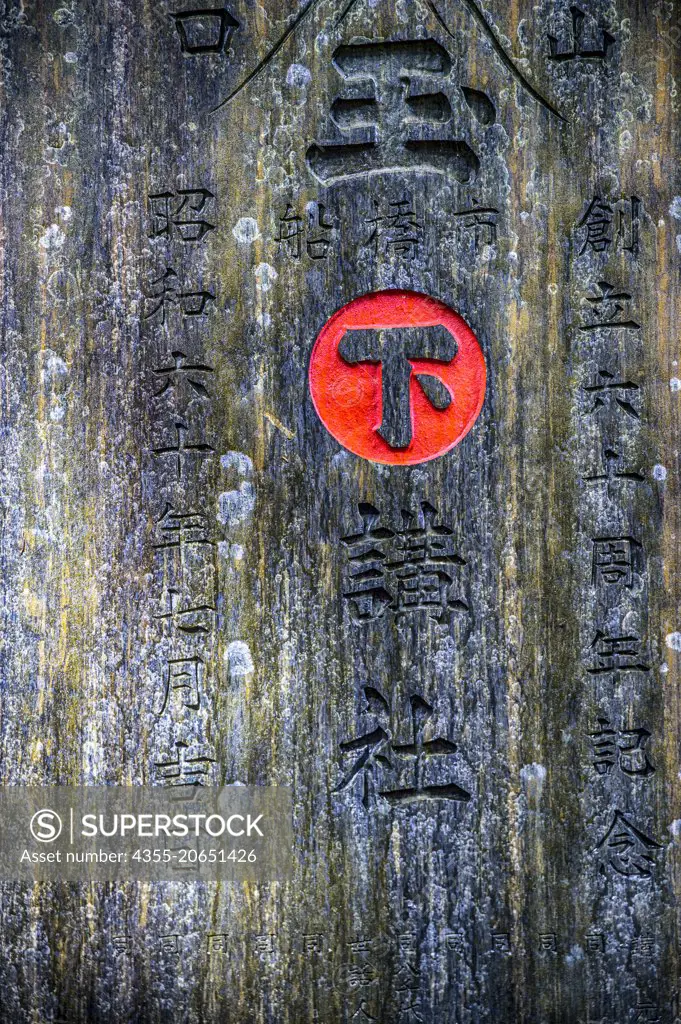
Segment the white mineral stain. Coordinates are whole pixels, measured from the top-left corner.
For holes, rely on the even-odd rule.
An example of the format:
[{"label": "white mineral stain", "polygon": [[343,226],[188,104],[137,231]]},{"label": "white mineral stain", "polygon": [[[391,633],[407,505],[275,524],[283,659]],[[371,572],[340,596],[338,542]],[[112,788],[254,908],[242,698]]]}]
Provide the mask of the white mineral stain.
[{"label": "white mineral stain", "polygon": [[257,287],[263,292],[269,291],[278,277],[277,269],[266,263],[260,263],[254,270]]},{"label": "white mineral stain", "polygon": [[676,243],[677,249],[680,253],[681,251],[681,234],[677,235],[676,236]]},{"label": "white mineral stain", "polygon": [[253,218],[249,217],[242,217],[236,223],[232,230],[233,237],[239,242],[247,244],[251,244],[257,239],[261,237],[257,221]]},{"label": "white mineral stain", "polygon": [[229,644],[225,654],[225,659],[228,665],[230,676],[235,677],[242,677],[254,671],[254,665],[248,644],[242,641],[234,641]]},{"label": "white mineral stain", "polygon": [[235,451],[230,451],[221,456],[221,468],[225,470],[234,470],[242,476],[250,476],[253,471],[253,464],[251,459],[246,454]]},{"label": "white mineral stain", "polygon": [[43,235],[39,238],[39,245],[47,251],[59,249],[63,246],[66,237],[64,233],[57,224],[52,224]]},{"label": "white mineral stain", "polygon": [[65,205],[63,206],[57,206],[54,211],[56,216],[60,218],[63,223],[69,223],[73,216],[73,212],[70,206]]},{"label": "white mineral stain", "polygon": [[245,550],[240,544],[231,544],[228,540],[218,541],[218,553],[221,558],[225,560],[231,560],[236,563],[241,562],[245,556]]},{"label": "white mineral stain", "polygon": [[255,490],[251,482],[243,482],[238,489],[220,493],[218,498],[219,504],[218,521],[227,529],[240,524],[249,519],[255,509]]},{"label": "white mineral stain", "polygon": [[667,471],[665,467],[659,464],[656,464],[653,469],[653,478],[659,481],[664,481],[667,476]]},{"label": "white mineral stain", "polygon": [[46,380],[57,379],[68,374],[69,370],[67,365],[64,360],[52,351],[47,357],[44,364],[43,375]]},{"label": "white mineral stain", "polygon": [[667,647],[674,651],[681,652],[681,632],[672,632],[666,636],[665,640]]},{"label": "white mineral stain", "polygon": [[565,958],[565,962],[568,966],[572,966],[584,959],[584,952],[581,946],[576,944],[571,947],[570,951]]},{"label": "white mineral stain", "polygon": [[669,668],[667,664],[663,663],[660,667],[659,670],[661,674],[665,674],[665,675],[669,672]]},{"label": "white mineral stain", "polygon": [[525,783],[534,782],[543,783],[547,775],[546,768],[542,765],[538,763],[532,763],[522,767],[520,771],[521,778]]},{"label": "white mineral stain", "polygon": [[681,820],[677,819],[671,823],[669,827],[669,831],[674,838],[678,838],[681,834]]},{"label": "white mineral stain", "polygon": [[65,62],[71,64],[78,64],[78,55],[75,53],[70,51],[64,54],[64,58]]},{"label": "white mineral stain", "polygon": [[288,67],[286,78],[286,83],[290,86],[302,88],[306,87],[312,81],[312,76],[310,71],[305,65],[294,63]]},{"label": "white mineral stain", "polygon": [[[243,523],[249,519],[255,509],[255,488],[249,479],[243,479],[236,488],[220,493],[218,497],[219,510],[216,517],[226,530]],[[251,477],[253,470],[253,464],[251,459],[243,453],[232,451],[221,456],[221,466],[223,470],[230,471],[243,478]]]},{"label": "white mineral stain", "polygon": [[677,196],[673,199],[669,208],[669,212],[674,219],[681,220],[681,197]]},{"label": "white mineral stain", "polygon": [[681,391],[681,379],[673,376],[670,380],[670,390],[673,392],[677,392]]},{"label": "white mineral stain", "polygon": [[529,806],[536,806],[541,799],[544,783],[547,775],[546,768],[542,765],[538,763],[533,763],[523,766],[520,770],[520,775],[526,794]]}]

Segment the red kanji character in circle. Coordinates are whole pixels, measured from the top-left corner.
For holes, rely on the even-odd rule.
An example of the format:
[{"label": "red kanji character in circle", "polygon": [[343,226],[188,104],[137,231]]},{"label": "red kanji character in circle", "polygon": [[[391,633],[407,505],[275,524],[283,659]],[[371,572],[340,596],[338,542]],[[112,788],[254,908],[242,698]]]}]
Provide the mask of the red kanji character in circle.
[{"label": "red kanji character in circle", "polygon": [[441,302],[423,294],[402,290],[387,290],[360,296],[336,312],[326,323],[314,344],[309,369],[310,391],[316,411],[332,436],[354,454],[378,463],[406,465],[428,461],[450,451],[472,427],[482,408],[486,386],[486,364],[477,338],[459,314]]}]

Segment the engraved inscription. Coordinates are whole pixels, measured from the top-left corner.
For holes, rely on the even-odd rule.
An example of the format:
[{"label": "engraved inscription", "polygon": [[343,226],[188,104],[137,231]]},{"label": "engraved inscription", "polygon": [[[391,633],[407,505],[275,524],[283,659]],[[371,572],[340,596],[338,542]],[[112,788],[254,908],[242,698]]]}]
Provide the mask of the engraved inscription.
[{"label": "engraved inscription", "polygon": [[[454,120],[454,109],[442,86],[452,69],[452,60],[446,50],[432,39],[346,45],[335,50],[334,65],[347,84],[347,94],[333,101],[330,117],[342,142],[311,146],[307,153],[308,166],[318,180],[327,185],[344,178],[380,171],[423,169],[450,176],[463,183],[473,182],[479,169],[479,158],[465,139],[455,137],[445,128]],[[483,92],[467,88],[461,91],[462,106],[481,126],[488,127],[497,119],[493,102]],[[432,82],[430,88],[415,86],[424,81]]]}]

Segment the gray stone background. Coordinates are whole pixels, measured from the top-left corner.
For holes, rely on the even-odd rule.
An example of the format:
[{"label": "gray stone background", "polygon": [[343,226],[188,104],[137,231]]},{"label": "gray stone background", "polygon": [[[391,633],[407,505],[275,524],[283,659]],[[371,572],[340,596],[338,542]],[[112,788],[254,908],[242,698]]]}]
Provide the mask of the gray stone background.
[{"label": "gray stone background", "polygon": [[[296,876],[285,884],[3,884],[0,905],[0,1017],[3,1022],[233,1022],[237,1024],[613,1024],[678,1021],[680,837],[679,372],[678,304],[681,237],[678,4],[640,0],[594,0],[572,10],[567,0],[231,1],[199,19],[167,0],[11,0],[0,5],[1,173],[0,766],[4,785],[236,783],[293,787]],[[485,407],[471,432],[449,455],[412,468],[375,465],[346,452],[325,430],[311,403],[306,375],[313,342],[330,314],[357,295],[384,288],[416,289],[452,305],[477,334],[489,369]],[[430,544],[435,526],[457,557],[441,604],[406,605],[399,577],[390,578],[387,599],[349,597],[363,527],[394,532],[381,545]],[[427,160],[405,145],[425,109],[407,98],[432,94],[427,138],[461,143]],[[340,46],[357,45],[364,80],[344,79]],[[351,742],[380,730],[384,738],[358,770]],[[376,128],[362,128],[361,106],[332,104],[374,95]],[[417,71],[433,43],[447,51],[444,70]],[[456,784],[465,799],[428,799],[424,787]],[[383,794],[410,787],[416,794],[398,803]],[[377,43],[404,42],[399,59]],[[377,143],[354,158],[347,144]]]}]

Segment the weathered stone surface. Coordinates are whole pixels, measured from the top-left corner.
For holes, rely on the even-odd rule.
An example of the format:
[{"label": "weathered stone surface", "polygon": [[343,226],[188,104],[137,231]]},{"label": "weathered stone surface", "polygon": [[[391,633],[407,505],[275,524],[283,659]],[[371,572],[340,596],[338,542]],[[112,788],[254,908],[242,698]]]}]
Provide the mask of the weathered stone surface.
[{"label": "weathered stone surface", "polygon": [[[181,3],[107,0],[94,4],[7,0],[2,6],[2,207],[1,762],[4,784],[166,784],[174,750],[216,781],[293,787],[297,870],[291,883],[251,884],[2,885],[0,999],[2,1021],[221,1022],[284,1024],[676,1021],[678,1009],[679,757],[679,286],[681,219],[678,4],[593,0],[584,16],[561,0],[380,0],[229,3],[224,21],[183,17]],[[326,431],[313,408],[306,376],[313,342],[332,313],[357,296],[386,288],[420,291],[453,307],[473,329],[487,360],[487,396],[478,422],[449,454],[417,466],[385,466],[350,455]],[[439,605],[407,606],[404,553],[425,588],[419,545],[435,538],[452,582]],[[389,567],[383,594],[352,600],[363,522]],[[371,734],[382,762],[352,777],[360,752],[342,745]],[[188,547],[180,572],[167,540],[178,537],[180,514]],[[193,691],[174,686],[194,665]],[[452,787],[429,800],[427,786]]]}]

